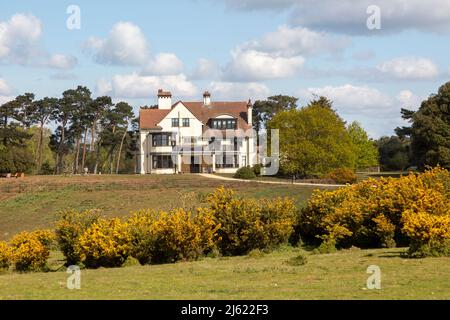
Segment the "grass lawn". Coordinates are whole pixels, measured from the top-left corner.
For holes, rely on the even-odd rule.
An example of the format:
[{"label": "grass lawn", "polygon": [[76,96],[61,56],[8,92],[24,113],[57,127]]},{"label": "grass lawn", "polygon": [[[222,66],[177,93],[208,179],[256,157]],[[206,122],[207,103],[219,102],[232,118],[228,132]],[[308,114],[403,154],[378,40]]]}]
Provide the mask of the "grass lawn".
[{"label": "grass lawn", "polygon": [[[13,273],[0,274],[0,299],[450,299],[450,258],[403,259],[400,255],[405,249],[346,250],[333,254],[313,255],[298,248],[286,247],[272,253],[266,254],[227,258],[206,258],[201,261],[149,266],[136,266],[113,269],[81,270],[81,290],[67,290],[66,283],[68,275],[63,270],[58,272],[21,274]],[[381,270],[381,290],[366,290],[366,281],[369,276],[366,272],[368,265],[378,265]],[[296,256],[301,252],[307,254],[308,264],[301,266],[292,266],[285,263],[288,259]],[[57,256],[52,258],[54,264],[60,264]]]},{"label": "grass lawn", "polygon": [[0,240],[7,240],[20,231],[41,228],[52,228],[59,211],[71,208],[82,210],[95,208],[102,210],[105,216],[127,216],[131,211],[146,208],[162,209],[167,210],[175,207],[186,206],[190,207],[201,205],[205,195],[218,187],[223,186],[235,189],[241,196],[264,197],[288,196],[294,198],[298,205],[302,204],[311,194],[316,187],[285,185],[267,185],[263,184],[215,180],[196,175],[149,175],[145,176],[135,175],[104,175],[100,176],[75,176],[71,177],[33,176],[22,179],[0,179]]}]

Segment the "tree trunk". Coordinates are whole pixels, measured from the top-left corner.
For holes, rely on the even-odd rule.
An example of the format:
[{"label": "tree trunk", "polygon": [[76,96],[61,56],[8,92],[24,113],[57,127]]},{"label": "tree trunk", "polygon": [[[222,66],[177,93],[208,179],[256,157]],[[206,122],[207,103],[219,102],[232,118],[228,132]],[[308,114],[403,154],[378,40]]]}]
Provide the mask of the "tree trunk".
[{"label": "tree trunk", "polygon": [[42,144],[43,138],[43,128],[44,124],[45,123],[41,122],[40,129],[40,133],[38,141],[37,154],[37,160],[36,158],[37,165],[37,174],[39,174],[41,168],[42,162],[42,150],[43,142]]},{"label": "tree trunk", "polygon": [[62,124],[61,135],[61,140],[58,149],[58,155],[57,170],[57,174],[61,174],[62,168],[62,148],[65,138],[65,124]]},{"label": "tree trunk", "polygon": [[122,137],[121,141],[117,158],[116,169],[116,174],[118,174],[119,173],[120,159],[122,151],[123,145],[127,132],[127,130],[124,130],[124,133]]},{"label": "tree trunk", "polygon": [[97,174],[98,169],[98,165],[100,153],[100,149],[101,141],[98,141],[97,144],[96,155],[95,160],[94,171],[93,169],[94,174]]},{"label": "tree trunk", "polygon": [[88,128],[86,128],[84,134],[83,145],[82,160],[82,164],[81,168],[82,172],[84,172],[86,156],[86,148],[87,138]]},{"label": "tree trunk", "polygon": [[76,154],[74,164],[75,162],[74,170],[74,174],[76,174],[78,173],[79,161],[80,145],[80,137],[77,138],[76,149]]},{"label": "tree trunk", "polygon": [[93,123],[91,130],[91,137],[90,152],[93,152],[95,149],[95,138],[96,126],[96,122],[98,121],[94,120]]}]

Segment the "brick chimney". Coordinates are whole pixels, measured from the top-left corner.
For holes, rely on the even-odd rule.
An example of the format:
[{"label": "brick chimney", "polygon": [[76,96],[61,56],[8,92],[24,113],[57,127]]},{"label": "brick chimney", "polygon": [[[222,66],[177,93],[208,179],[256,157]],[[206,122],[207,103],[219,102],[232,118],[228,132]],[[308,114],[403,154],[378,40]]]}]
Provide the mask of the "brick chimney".
[{"label": "brick chimney", "polygon": [[205,91],[203,95],[203,103],[205,106],[209,106],[211,103],[211,94],[207,91]]},{"label": "brick chimney", "polygon": [[252,115],[253,117],[253,106],[251,100],[249,100],[247,106],[247,119],[248,125],[253,126]]},{"label": "brick chimney", "polygon": [[158,109],[171,109],[172,105],[172,96],[171,92],[167,91],[162,90],[164,89],[159,89],[158,92]]}]

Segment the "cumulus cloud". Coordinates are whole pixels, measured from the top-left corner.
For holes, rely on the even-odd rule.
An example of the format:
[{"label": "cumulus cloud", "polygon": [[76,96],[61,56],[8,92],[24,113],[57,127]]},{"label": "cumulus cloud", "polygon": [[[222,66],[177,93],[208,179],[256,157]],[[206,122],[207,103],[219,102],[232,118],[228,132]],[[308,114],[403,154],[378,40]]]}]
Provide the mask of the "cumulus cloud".
[{"label": "cumulus cloud", "polygon": [[118,65],[143,65],[149,61],[149,47],[146,39],[140,28],[134,24],[129,22],[120,22],[114,25],[107,38],[103,39],[92,37],[88,39],[84,45],[85,49],[93,54],[95,61],[101,64]]},{"label": "cumulus cloud", "polygon": [[238,49],[232,53],[232,60],[226,67],[224,73],[224,77],[226,80],[239,81],[255,81],[291,77],[298,74],[304,64],[305,59],[301,56],[285,57],[271,54],[254,50],[245,50],[243,51]]},{"label": "cumulus cloud", "polygon": [[163,88],[172,92],[176,96],[181,96],[188,97],[193,96],[197,93],[197,89],[193,83],[189,81],[184,74],[165,76],[144,76],[137,73],[131,73],[133,74],[121,75],[116,75],[109,81],[101,78],[97,83],[97,95],[111,95],[116,98],[149,98],[154,96],[158,89]]},{"label": "cumulus cloud", "polygon": [[259,83],[255,83],[251,82],[247,83],[221,82],[211,82],[209,91],[210,91],[214,98],[230,100],[245,100],[250,99],[254,100],[267,98],[270,94],[270,89],[266,85]]},{"label": "cumulus cloud", "polygon": [[430,60],[425,58],[413,57],[398,57],[381,63],[377,68],[381,73],[385,74],[397,79],[420,80],[426,80],[435,78],[439,75],[439,71],[437,66]]},{"label": "cumulus cloud", "polygon": [[0,61],[5,63],[62,69],[72,69],[76,64],[78,60],[74,57],[61,54],[50,54],[40,47],[40,40],[43,34],[43,30],[41,20],[30,14],[14,14],[8,21],[0,22]]},{"label": "cumulus cloud", "polygon": [[241,46],[241,49],[251,49],[264,52],[273,53],[285,56],[308,55],[315,55],[325,53],[335,53],[341,51],[349,46],[351,42],[348,37],[341,36],[339,37],[330,35],[324,32],[318,32],[310,30],[306,28],[299,27],[293,28],[284,25],[279,27],[276,31],[268,33],[262,37],[260,39],[248,42]]},{"label": "cumulus cloud", "polygon": [[5,103],[14,99],[13,95],[12,97],[11,95],[13,90],[12,89],[4,79],[0,78],[0,105],[4,104]]},{"label": "cumulus cloud", "polygon": [[183,69],[183,63],[175,54],[171,53],[159,53],[154,57],[146,67],[144,67],[143,74],[146,75],[173,75],[180,74]]},{"label": "cumulus cloud", "polygon": [[393,99],[387,95],[384,94],[377,89],[366,86],[355,86],[350,84],[346,84],[341,86],[327,86],[319,88],[310,88],[300,91],[300,96],[307,100],[311,100],[315,95],[324,96],[330,99],[334,102],[334,107],[340,112],[344,114],[361,114],[377,116],[382,116],[392,112],[394,106]]},{"label": "cumulus cloud", "polygon": [[419,107],[421,102],[424,98],[417,95],[407,89],[401,91],[396,95],[392,95],[384,93],[377,89],[366,86],[357,86],[350,84],[346,84],[341,86],[326,86],[318,88],[310,88],[299,90],[300,97],[308,101],[315,97],[313,95],[325,96],[333,101],[333,106],[346,121],[360,121],[374,139],[383,135],[390,135],[394,133],[394,128],[407,124],[402,118],[400,112],[401,108],[405,108],[415,110]]},{"label": "cumulus cloud", "polygon": [[[416,30],[428,32],[450,33],[450,1],[446,0],[371,0],[281,0],[222,0],[230,9],[245,10],[290,10],[290,20],[292,24],[319,30],[326,30],[351,34],[361,34],[368,33],[374,35],[397,32],[405,30]],[[381,8],[382,30],[373,31],[367,30],[366,23],[368,16],[367,9],[371,5],[376,5]]]},{"label": "cumulus cloud", "polygon": [[219,76],[221,71],[219,65],[214,61],[208,59],[202,58],[200,60],[199,58],[194,69],[190,76],[191,79],[197,80],[201,80],[214,78]]}]

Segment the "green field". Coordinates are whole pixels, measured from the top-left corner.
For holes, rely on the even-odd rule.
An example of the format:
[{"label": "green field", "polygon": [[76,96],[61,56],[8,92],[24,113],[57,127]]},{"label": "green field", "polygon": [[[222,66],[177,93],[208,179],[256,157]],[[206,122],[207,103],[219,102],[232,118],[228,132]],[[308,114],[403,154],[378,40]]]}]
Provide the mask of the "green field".
[{"label": "green field", "polygon": [[[0,273],[0,299],[450,299],[450,258],[405,259],[400,255],[407,249],[344,250],[334,254],[316,255],[299,248],[286,247],[268,254],[252,254],[248,256],[224,258],[205,258],[199,261],[147,266],[132,266],[114,269],[82,270],[82,290],[67,290],[66,285],[67,278],[61,253],[54,251],[49,263],[53,272],[20,274],[11,271]],[[220,186],[234,188],[241,196],[264,197],[291,196],[299,206],[307,200],[316,187],[292,185],[274,185],[216,180],[194,175],[170,176],[104,176],[70,177],[31,177],[15,180],[0,179],[0,238],[7,240],[19,231],[53,227],[58,211],[70,208],[81,209],[95,208],[102,209],[105,216],[127,216],[130,211],[142,208],[168,209],[181,206],[188,207],[202,205],[206,194]],[[369,265],[379,265],[382,273],[382,290],[366,290],[366,270]],[[285,262],[300,253],[307,255],[308,263],[302,266],[291,266]]]},{"label": "green field", "polygon": [[[249,256],[226,258],[206,258],[200,261],[179,263],[167,265],[136,266],[113,269],[81,270],[81,290],[68,290],[66,284],[68,275],[63,271],[46,273],[16,274],[11,273],[0,275],[0,299],[450,299],[450,258],[404,259],[399,255],[405,249],[373,250],[345,250],[334,254],[314,255],[307,253],[308,263],[302,266],[291,266],[285,263],[289,258],[297,256],[302,249],[284,248],[273,253],[259,256]],[[368,276],[366,272],[368,265],[378,265],[381,270],[381,290],[369,290],[365,287]],[[55,265],[63,261],[54,261]]]}]

